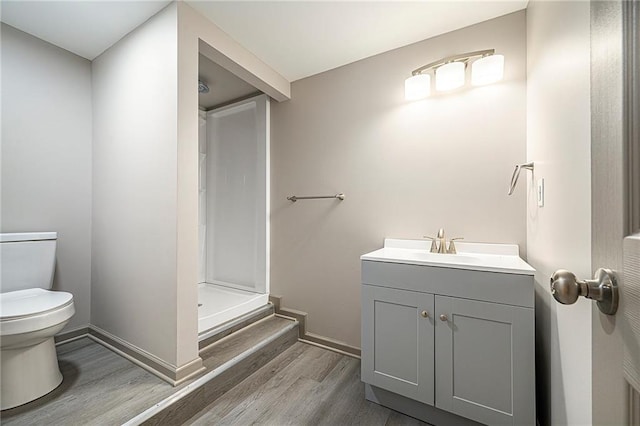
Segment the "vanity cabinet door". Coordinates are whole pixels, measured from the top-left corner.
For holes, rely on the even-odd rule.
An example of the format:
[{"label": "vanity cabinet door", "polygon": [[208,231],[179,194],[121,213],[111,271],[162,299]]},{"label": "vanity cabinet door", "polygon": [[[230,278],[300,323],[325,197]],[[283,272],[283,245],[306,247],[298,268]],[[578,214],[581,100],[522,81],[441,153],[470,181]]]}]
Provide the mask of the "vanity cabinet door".
[{"label": "vanity cabinet door", "polygon": [[430,294],[366,285],[362,285],[362,380],[367,383],[430,405],[434,404],[434,295]]},{"label": "vanity cabinet door", "polygon": [[436,407],[486,424],[535,425],[534,314],[533,309],[436,295],[435,301],[437,318],[435,327],[436,341],[435,363],[436,373]]}]

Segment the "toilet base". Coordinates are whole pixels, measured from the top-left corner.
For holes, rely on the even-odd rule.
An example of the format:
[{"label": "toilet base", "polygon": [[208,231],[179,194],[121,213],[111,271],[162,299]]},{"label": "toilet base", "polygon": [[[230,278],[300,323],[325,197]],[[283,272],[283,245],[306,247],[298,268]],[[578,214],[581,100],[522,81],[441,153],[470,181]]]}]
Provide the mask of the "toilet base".
[{"label": "toilet base", "polygon": [[62,383],[63,378],[58,365],[56,349],[53,336],[36,345],[12,349],[3,348],[1,354],[1,368],[0,372],[1,382],[0,398],[2,410],[9,409],[32,401],[52,391]]}]

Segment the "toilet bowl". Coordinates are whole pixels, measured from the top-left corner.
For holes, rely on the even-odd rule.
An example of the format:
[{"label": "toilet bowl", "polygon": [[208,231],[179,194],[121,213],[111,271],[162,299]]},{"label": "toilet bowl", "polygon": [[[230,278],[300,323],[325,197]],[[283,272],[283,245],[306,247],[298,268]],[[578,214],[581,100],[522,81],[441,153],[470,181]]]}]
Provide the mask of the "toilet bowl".
[{"label": "toilet bowl", "polygon": [[55,264],[56,233],[24,233],[20,234],[0,234],[0,258],[1,262],[0,299],[0,380],[1,384],[0,401],[2,410],[19,406],[45,395],[61,384],[63,378],[58,365],[54,339],[54,335],[61,331],[75,313],[73,295],[69,293],[49,290],[52,284]]}]

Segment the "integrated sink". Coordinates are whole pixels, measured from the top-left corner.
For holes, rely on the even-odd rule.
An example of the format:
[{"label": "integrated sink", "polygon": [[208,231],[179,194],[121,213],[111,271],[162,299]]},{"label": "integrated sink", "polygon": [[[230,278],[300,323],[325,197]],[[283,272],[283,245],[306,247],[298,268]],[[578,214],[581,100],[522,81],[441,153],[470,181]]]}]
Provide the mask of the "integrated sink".
[{"label": "integrated sink", "polygon": [[407,260],[423,262],[449,264],[456,264],[460,265],[465,264],[482,264],[482,257],[478,256],[473,256],[469,254],[448,254],[432,253],[428,251],[421,250],[394,248],[384,248],[384,253],[386,257],[393,258],[400,260]]},{"label": "integrated sink", "polygon": [[518,274],[533,275],[535,270],[519,257],[519,247],[514,244],[501,244],[456,242],[457,254],[430,253],[430,241],[419,240],[386,239],[383,248],[361,256],[361,260],[368,260],[395,263],[400,263],[473,270]]}]

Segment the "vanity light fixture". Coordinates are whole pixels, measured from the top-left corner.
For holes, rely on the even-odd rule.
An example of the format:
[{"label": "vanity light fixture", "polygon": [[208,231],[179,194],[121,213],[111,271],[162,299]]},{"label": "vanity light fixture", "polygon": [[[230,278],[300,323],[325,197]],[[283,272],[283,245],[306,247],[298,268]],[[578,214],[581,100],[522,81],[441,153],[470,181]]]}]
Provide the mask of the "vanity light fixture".
[{"label": "vanity light fixture", "polygon": [[428,74],[417,74],[405,80],[405,98],[408,100],[416,100],[424,98],[429,96],[431,91],[431,76]]},{"label": "vanity light fixture", "polygon": [[441,91],[449,91],[463,86],[465,82],[465,72],[466,64],[463,62],[457,62],[453,61],[445,64],[435,69],[435,76],[436,90]]},{"label": "vanity light fixture", "polygon": [[471,84],[476,85],[482,85],[497,82],[503,78],[504,64],[504,55],[495,55],[495,49],[489,49],[450,56],[428,64],[414,70],[411,77],[405,80],[405,98],[410,101],[424,98],[430,95],[431,89],[431,71],[435,76],[435,87],[437,91],[448,91],[464,86],[466,79],[466,67],[471,62]]},{"label": "vanity light fixture", "polygon": [[490,84],[502,80],[504,71],[504,55],[492,55],[483,57],[477,60],[472,63],[472,84],[476,86],[481,85]]}]

